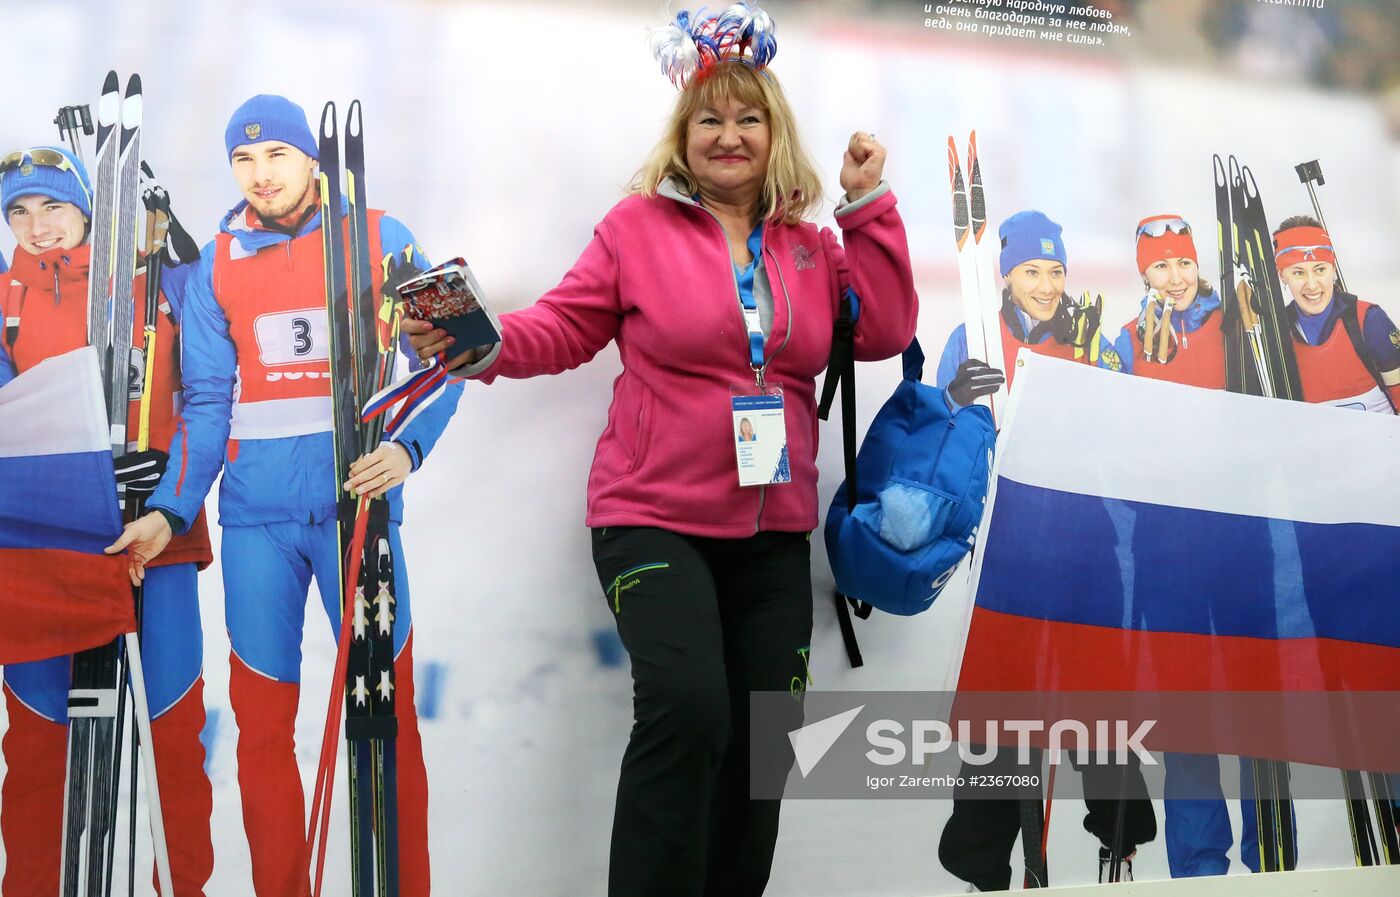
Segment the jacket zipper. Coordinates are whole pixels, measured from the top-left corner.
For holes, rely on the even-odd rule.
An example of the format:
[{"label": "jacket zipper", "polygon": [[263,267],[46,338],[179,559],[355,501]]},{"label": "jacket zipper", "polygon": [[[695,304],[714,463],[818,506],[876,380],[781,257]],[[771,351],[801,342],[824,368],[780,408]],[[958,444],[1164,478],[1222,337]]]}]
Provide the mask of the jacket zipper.
[{"label": "jacket zipper", "polygon": [[[784,349],[790,340],[793,329],[793,310],[790,299],[781,270],[775,256],[765,239],[764,252],[772,262],[772,268],[777,274],[779,286],[783,293],[786,308],[788,315],[788,326],[783,341],[773,353],[773,359]],[[767,229],[765,224],[765,237]]]},{"label": "jacket zipper", "polygon": [[[785,305],[788,315],[788,326],[782,342],[765,361],[762,371],[766,372],[768,367],[789,342],[793,328],[793,312],[790,298],[780,269],[773,253],[766,240],[769,225],[765,222],[763,226],[764,245],[763,252],[771,260],[773,269],[777,274],[779,286],[783,293]],[[759,498],[754,527],[755,534],[761,531],[761,520],[766,502],[766,486],[758,486]],[[747,334],[747,323],[744,319],[742,298],[736,276],[733,277],[737,309],[740,313],[740,329],[743,334]],[[692,202],[685,203],[705,212],[721,229],[721,234],[725,241],[726,257],[728,254],[727,236],[724,232],[723,225],[715,214],[698,203]],[[731,257],[731,276],[733,266]],[[770,292],[772,282],[770,277]]]},{"label": "jacket zipper", "polygon": [[[788,324],[782,343],[775,349],[771,358],[765,360],[769,364],[787,345],[793,329],[793,311],[790,299],[781,270],[773,253],[766,240],[767,228],[765,223],[764,252],[769,258],[772,263],[772,270],[776,272],[779,287],[783,294],[788,317]],[[761,531],[761,518],[766,505],[766,486],[759,486],[760,494],[759,505],[755,520],[755,534]],[[771,293],[772,278],[769,279]]]},{"label": "jacket zipper", "polygon": [[[737,278],[733,273],[732,257],[729,253],[728,240],[722,224],[714,213],[697,203],[690,202],[689,205],[702,211],[710,217],[721,229],[721,235],[725,243],[725,256],[731,260],[730,268],[731,280],[735,288],[736,309],[740,314],[738,321],[740,325],[740,332],[747,337],[747,323],[744,318],[742,298]],[[765,359],[764,371],[767,367],[767,359]],[[747,348],[747,338],[744,344]]]}]

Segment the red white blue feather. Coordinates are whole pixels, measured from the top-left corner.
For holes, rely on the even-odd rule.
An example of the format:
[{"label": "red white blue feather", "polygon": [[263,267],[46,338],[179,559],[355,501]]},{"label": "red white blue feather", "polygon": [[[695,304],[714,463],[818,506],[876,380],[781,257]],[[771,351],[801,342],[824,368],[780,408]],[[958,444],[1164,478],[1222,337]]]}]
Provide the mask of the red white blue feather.
[{"label": "red white blue feather", "polygon": [[649,37],[650,49],[660,65],[662,71],[678,88],[683,86],[699,68],[700,55],[689,29],[689,14],[683,11],[669,25],[652,29]]},{"label": "red white blue feather", "polygon": [[739,2],[718,13],[706,14],[704,7],[694,12],[682,11],[666,26],[652,29],[649,38],[650,47],[664,74],[680,89],[720,62],[738,61],[760,70],[768,65],[776,53],[777,46],[774,21],[765,11],[750,2]]},{"label": "red white blue feather", "polygon": [[760,69],[768,65],[776,53],[777,46],[774,21],[767,12],[749,2],[741,2],[732,5],[718,17],[718,29],[733,35],[741,50],[746,49],[750,52],[753,66]]}]

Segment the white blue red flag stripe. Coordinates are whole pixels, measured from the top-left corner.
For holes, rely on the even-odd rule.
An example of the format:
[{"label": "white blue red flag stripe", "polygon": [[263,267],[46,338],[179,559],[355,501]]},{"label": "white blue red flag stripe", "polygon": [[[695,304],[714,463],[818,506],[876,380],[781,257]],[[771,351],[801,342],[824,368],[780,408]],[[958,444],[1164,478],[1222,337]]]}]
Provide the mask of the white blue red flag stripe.
[{"label": "white blue red flag stripe", "polygon": [[130,585],[126,578],[126,558],[104,556],[102,551],[121,531],[105,409],[95,350],[88,347],[44,361],[0,388],[0,620],[0,663],[12,663],[65,654],[104,643],[134,627]]},{"label": "white blue red flag stripe", "polygon": [[1224,393],[1115,374],[1022,352],[1009,413],[998,441],[996,465],[973,572],[974,604],[960,667],[959,690],[1400,692],[1400,500],[1400,420],[1392,416]]},{"label": "white blue red flag stripe", "polygon": [[445,392],[450,379],[446,369],[444,356],[440,353],[430,366],[416,371],[398,382],[385,387],[370,397],[362,411],[361,420],[367,421],[387,412],[395,405],[399,406],[383,429],[385,438],[392,438]]}]

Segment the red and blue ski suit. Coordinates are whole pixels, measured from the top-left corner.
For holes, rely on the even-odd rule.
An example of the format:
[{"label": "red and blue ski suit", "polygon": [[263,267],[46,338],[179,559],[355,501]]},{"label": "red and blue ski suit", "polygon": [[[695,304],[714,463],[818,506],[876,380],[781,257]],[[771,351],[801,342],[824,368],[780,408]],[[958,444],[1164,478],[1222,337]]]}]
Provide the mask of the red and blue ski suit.
[{"label": "red and blue ski suit", "polygon": [[[1323,403],[1361,410],[1393,413],[1400,402],[1400,331],[1382,308],[1338,291],[1326,309],[1317,316],[1302,313],[1295,302],[1288,305],[1289,318],[1293,323],[1294,347],[1304,399],[1312,403]],[[1343,306],[1355,306],[1363,346],[1385,387],[1371,375],[1340,320]]]},{"label": "red and blue ski suit", "polygon": [[[205,753],[200,737],[204,722],[201,625],[195,574],[212,561],[207,526],[196,508],[191,527],[148,567],[145,581],[141,641],[161,797],[165,819],[175,894],[181,897],[201,895],[214,866],[210,837],[211,787],[203,767]],[[3,894],[54,894],[59,890],[71,657],[63,656],[6,667],[3,676],[9,727],[2,744],[8,770],[0,798],[0,822],[7,860]],[[0,344],[0,386],[42,361],[86,345],[89,245],[69,250],[52,250],[41,255],[19,252],[0,302],[6,325]],[[153,366],[150,446],[165,451],[180,423],[175,403],[180,381],[175,348],[180,309],[172,293],[157,323],[157,354]],[[144,303],[136,303],[134,345],[142,342]],[[133,437],[139,417],[139,403],[133,403],[129,418]],[[143,297],[145,277],[137,277],[134,295]]]},{"label": "red and blue ski suit", "polygon": [[1149,298],[1143,298],[1140,315],[1124,325],[1114,343],[1121,371],[1143,377],[1212,389],[1224,389],[1226,384],[1224,335],[1221,328],[1222,314],[1219,294],[1212,292],[1198,296],[1184,311],[1173,311],[1170,320],[1172,334],[1169,338],[1171,346],[1166,362],[1147,359],[1142,340],[1141,327],[1148,313],[1154,314],[1154,323],[1160,322],[1160,305],[1152,305],[1153,311],[1149,312]]},{"label": "red and blue ski suit", "polygon": [[[243,202],[227,215],[186,288],[184,300],[183,365],[186,426],[173,442],[171,466],[149,504],[187,521],[195,518],[216,476],[222,471],[219,502],[226,622],[231,644],[230,698],[239,730],[237,755],[245,828],[250,848],[254,890],[261,897],[294,897],[308,892],[303,786],[294,751],[304,609],[310,581],[315,577],[333,634],[340,620],[338,532],[335,512],[340,486],[335,477],[320,213],[292,235],[264,228]],[[398,796],[401,894],[411,897],[428,894],[427,783],[413,698],[411,602],[398,525],[402,518],[401,487],[389,492],[391,544],[395,555]],[[417,468],[442,432],[461,394],[460,383],[426,408],[395,437]],[[371,260],[415,246],[411,233],[394,218],[370,211]]]}]

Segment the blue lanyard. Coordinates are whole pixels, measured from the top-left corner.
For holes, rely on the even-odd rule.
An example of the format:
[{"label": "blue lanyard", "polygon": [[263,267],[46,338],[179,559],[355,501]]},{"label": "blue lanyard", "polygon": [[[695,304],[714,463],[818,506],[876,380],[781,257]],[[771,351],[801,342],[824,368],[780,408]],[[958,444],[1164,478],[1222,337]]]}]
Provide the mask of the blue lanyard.
[{"label": "blue lanyard", "polygon": [[762,385],[762,373],[765,366],[765,341],[753,289],[757,266],[762,253],[762,222],[754,228],[747,241],[747,246],[754,260],[742,268],[734,264],[735,278],[749,339],[750,364],[758,379],[759,385]]}]

